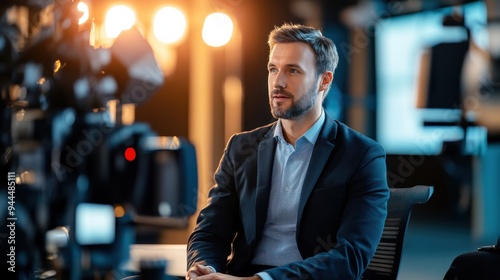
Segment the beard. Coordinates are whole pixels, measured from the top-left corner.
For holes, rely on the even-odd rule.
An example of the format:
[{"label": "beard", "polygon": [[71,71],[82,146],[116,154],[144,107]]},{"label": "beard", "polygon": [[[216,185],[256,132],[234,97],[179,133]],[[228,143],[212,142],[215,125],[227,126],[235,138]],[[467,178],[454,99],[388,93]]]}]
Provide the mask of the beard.
[{"label": "beard", "polygon": [[[271,93],[269,102],[272,116],[275,118],[288,119],[292,119],[298,117],[302,115],[313,107],[319,95],[315,92],[314,87],[311,87],[306,94],[297,100],[294,100],[292,94],[280,88],[275,89]],[[272,97],[276,94],[281,94],[286,96],[290,98],[291,104],[289,107],[286,107],[279,102],[274,106]]]}]

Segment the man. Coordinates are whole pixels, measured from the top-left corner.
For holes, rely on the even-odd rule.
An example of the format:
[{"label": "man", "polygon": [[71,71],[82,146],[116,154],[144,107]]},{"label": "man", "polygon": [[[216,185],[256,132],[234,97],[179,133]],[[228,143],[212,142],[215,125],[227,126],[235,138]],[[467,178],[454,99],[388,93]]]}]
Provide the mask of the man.
[{"label": "man", "polygon": [[201,211],[195,228],[188,241],[188,269],[185,279],[357,279],[361,277],[373,255],[380,239],[387,211],[386,207],[389,193],[386,177],[385,152],[379,144],[329,117],[322,107],[322,103],[330,87],[338,60],[338,55],[334,44],[319,31],[307,26],[286,24],[272,31],[269,37],[270,53],[268,67],[268,86],[271,111],[277,122],[233,136],[228,143],[215,175],[215,184],[209,194],[208,205]]}]

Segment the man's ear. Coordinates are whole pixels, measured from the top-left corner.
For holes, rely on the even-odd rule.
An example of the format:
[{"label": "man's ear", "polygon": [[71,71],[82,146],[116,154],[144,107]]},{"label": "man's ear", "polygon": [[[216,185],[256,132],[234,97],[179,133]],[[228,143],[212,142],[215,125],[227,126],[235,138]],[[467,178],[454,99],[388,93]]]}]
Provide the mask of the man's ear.
[{"label": "man's ear", "polygon": [[333,73],[330,71],[326,71],[326,72],[322,74],[322,76],[320,86],[320,91],[323,91],[327,89],[332,82],[333,80]]}]

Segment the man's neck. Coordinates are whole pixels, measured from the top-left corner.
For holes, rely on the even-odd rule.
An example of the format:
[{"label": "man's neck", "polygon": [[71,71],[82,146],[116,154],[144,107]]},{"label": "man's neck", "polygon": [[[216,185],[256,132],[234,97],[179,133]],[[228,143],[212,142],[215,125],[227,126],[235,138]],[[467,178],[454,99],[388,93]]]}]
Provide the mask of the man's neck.
[{"label": "man's neck", "polygon": [[286,141],[291,144],[295,147],[296,140],[300,137],[317,121],[321,114],[322,110],[315,110],[309,112],[306,114],[293,119],[281,119],[282,131]]}]

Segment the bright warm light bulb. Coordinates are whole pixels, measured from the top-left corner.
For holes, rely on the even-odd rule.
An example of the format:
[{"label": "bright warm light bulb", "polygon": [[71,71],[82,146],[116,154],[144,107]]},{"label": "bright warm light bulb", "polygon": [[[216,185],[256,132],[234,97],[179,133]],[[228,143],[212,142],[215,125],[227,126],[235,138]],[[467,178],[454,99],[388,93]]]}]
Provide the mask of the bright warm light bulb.
[{"label": "bright warm light bulb", "polygon": [[228,43],[231,38],[233,31],[233,23],[231,19],[227,14],[218,12],[217,13],[213,13],[207,16],[204,23],[202,33],[202,37],[206,44],[210,46],[217,47],[223,46]]},{"label": "bright warm light bulb", "polygon": [[131,28],[135,24],[136,18],[134,11],[130,8],[126,6],[122,5],[117,5],[109,9],[106,15],[105,22],[106,37],[111,38],[116,38],[123,30],[127,30]]},{"label": "bright warm light bulb", "polygon": [[81,12],[82,12],[82,16],[79,19],[78,24],[80,25],[86,22],[89,18],[89,14],[90,14],[88,5],[84,2],[79,2],[77,5],[77,10]]},{"label": "bright warm light bulb", "polygon": [[185,33],[186,29],[187,23],[186,19],[184,15],[179,9],[171,7],[164,7],[157,12],[154,18],[153,26],[153,30],[154,34],[158,40],[164,43],[169,44],[174,43],[180,41]]}]

